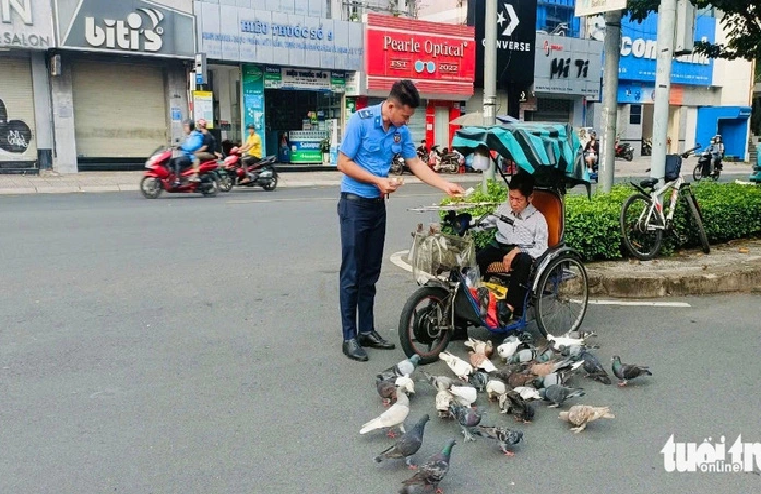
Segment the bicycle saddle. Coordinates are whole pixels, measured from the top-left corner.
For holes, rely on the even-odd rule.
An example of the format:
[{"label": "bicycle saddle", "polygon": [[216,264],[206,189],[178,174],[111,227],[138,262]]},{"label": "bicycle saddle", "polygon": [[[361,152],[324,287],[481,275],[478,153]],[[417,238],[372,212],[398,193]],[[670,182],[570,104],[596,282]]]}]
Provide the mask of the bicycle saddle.
[{"label": "bicycle saddle", "polygon": [[640,182],[640,186],[643,188],[652,188],[658,183],[658,179],[653,178],[649,178]]}]

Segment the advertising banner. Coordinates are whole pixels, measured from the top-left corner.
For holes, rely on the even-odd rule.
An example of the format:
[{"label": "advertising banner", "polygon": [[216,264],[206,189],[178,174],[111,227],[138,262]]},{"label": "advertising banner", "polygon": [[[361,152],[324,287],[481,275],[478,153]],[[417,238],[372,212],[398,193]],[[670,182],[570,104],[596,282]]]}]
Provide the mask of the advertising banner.
[{"label": "advertising banner", "polygon": [[213,93],[210,91],[202,91],[196,90],[192,92],[193,100],[193,117],[196,122],[201,119],[204,119],[207,123],[207,129],[211,130],[214,128],[213,124],[214,120],[213,105]]},{"label": "advertising banner", "polygon": [[582,95],[592,99],[598,99],[600,91],[601,65],[603,46],[603,42],[574,38],[537,34],[534,73],[534,90],[538,92],[577,95]]},{"label": "advertising banner", "polygon": [[[266,157],[266,152],[264,99],[264,72],[261,67],[254,65],[244,64],[242,68],[242,85],[244,112],[243,118],[244,128],[253,123],[256,127],[256,131],[262,139],[262,151]],[[246,129],[244,136],[249,132]]]}]

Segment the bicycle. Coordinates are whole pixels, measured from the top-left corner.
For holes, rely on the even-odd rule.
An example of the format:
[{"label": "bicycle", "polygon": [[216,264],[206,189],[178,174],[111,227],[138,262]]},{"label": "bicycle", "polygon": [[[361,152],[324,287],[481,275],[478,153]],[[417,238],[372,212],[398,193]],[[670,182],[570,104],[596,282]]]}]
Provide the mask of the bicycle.
[{"label": "bicycle", "polygon": [[[623,242],[629,252],[639,260],[649,260],[657,255],[661,247],[664,232],[673,232],[673,222],[678,198],[684,193],[684,198],[691,216],[696,226],[702,249],[705,254],[710,253],[710,247],[704,227],[701,211],[689,183],[685,182],[681,175],[681,158],[686,158],[699,148],[696,147],[682,154],[668,156],[666,162],[665,184],[657,189],[658,179],[650,178],[637,184],[630,182],[633,187],[639,191],[626,200],[621,210],[620,225]],[[671,192],[668,214],[664,214],[664,206],[662,198],[670,188]]]}]

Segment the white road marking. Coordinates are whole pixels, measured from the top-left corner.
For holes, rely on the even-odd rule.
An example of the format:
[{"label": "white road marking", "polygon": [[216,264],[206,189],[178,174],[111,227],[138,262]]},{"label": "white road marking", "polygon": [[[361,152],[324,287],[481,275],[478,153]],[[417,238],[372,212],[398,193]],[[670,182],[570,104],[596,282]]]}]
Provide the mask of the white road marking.
[{"label": "white road marking", "polygon": [[[665,307],[674,308],[688,308],[692,307],[689,303],[683,302],[666,302],[644,301],[613,299],[595,299],[589,298],[587,304],[594,305],[606,305],[629,306]],[[405,250],[393,253],[390,257],[390,262],[402,269],[408,272],[412,272],[412,266],[406,260],[409,251]]]},{"label": "white road marking", "polygon": [[[321,201],[338,201],[338,196],[334,197],[312,197],[290,198],[262,199],[234,199],[226,201],[226,204],[243,204],[264,203],[287,202],[298,202]],[[419,194],[395,195],[389,200],[393,200],[394,197],[398,199],[405,198],[410,198],[426,196],[441,196],[441,194],[435,193],[423,193]]]}]

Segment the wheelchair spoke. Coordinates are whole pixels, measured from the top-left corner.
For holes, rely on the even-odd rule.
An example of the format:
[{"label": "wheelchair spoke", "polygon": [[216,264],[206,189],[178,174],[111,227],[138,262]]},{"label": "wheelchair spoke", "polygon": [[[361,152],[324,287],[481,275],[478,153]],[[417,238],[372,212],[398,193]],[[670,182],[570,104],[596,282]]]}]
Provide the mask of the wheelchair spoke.
[{"label": "wheelchair spoke", "polygon": [[577,259],[565,259],[559,258],[550,263],[545,272],[541,275],[538,289],[536,295],[536,304],[537,320],[545,331],[554,334],[564,334],[579,327],[586,311],[588,292],[588,287],[586,273],[582,264]]}]

